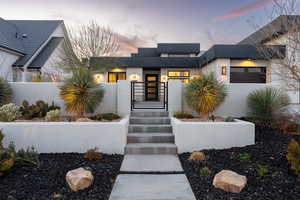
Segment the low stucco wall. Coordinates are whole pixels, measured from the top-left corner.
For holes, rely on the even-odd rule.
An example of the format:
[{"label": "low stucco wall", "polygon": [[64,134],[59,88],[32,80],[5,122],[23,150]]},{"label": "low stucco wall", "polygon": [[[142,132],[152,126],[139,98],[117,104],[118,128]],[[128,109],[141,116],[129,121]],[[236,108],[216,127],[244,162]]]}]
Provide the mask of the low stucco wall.
[{"label": "low stucco wall", "polygon": [[251,145],[255,143],[255,126],[253,123],[237,120],[234,122],[184,122],[173,117],[171,117],[171,121],[173,128],[173,133],[175,136],[175,143],[178,148],[178,153],[189,152],[197,151],[205,149],[223,149],[235,147],[242,147],[247,145]]},{"label": "low stucco wall", "polygon": [[0,127],[5,135],[4,141],[4,145],[8,145],[10,141],[13,141],[17,150],[21,148],[27,149],[27,147],[34,146],[39,153],[52,153],[75,152],[83,153],[91,148],[98,147],[101,152],[109,154],[124,154],[124,148],[127,142],[128,122],[128,116],[119,122],[20,122],[0,123]]}]

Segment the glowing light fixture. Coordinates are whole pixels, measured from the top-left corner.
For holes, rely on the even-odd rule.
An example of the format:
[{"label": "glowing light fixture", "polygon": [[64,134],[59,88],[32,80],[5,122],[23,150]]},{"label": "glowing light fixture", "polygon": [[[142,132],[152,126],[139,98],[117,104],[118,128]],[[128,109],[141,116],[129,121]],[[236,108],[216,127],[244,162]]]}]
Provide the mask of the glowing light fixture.
[{"label": "glowing light fixture", "polygon": [[130,80],[133,81],[138,81],[139,79],[139,75],[137,74],[134,74],[130,75]]},{"label": "glowing light fixture", "polygon": [[292,72],[295,74],[299,72],[298,66],[297,65],[293,65],[292,68]]},{"label": "glowing light fixture", "polygon": [[104,76],[101,74],[95,74],[94,77],[95,82],[98,83],[104,82]]},{"label": "glowing light fixture", "polygon": [[226,66],[222,66],[221,73],[222,76],[226,76],[227,74],[227,67]]},{"label": "glowing light fixture", "polygon": [[168,76],[164,75],[162,75],[161,78],[161,82],[167,82],[168,80]]}]

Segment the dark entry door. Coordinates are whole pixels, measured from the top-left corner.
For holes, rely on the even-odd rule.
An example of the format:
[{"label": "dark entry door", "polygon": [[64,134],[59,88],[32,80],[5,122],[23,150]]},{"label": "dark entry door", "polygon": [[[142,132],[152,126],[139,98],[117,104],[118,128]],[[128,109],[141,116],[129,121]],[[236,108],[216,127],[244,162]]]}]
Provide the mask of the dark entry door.
[{"label": "dark entry door", "polygon": [[158,101],[158,75],[156,74],[147,74],[149,75],[145,75],[145,100],[148,101]]}]

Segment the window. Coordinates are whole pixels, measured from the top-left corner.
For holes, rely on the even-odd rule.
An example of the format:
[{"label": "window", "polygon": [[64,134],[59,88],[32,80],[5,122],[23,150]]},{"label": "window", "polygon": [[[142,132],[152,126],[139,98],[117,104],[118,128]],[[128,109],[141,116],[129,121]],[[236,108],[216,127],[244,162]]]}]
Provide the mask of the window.
[{"label": "window", "polygon": [[190,78],[190,72],[188,71],[168,71],[168,79],[171,80],[180,80],[184,83],[188,83]]},{"label": "window", "polygon": [[126,80],[126,73],[124,72],[108,72],[108,82],[113,83],[117,82],[119,80]]},{"label": "window", "polygon": [[266,83],[266,67],[231,67],[230,70],[230,83]]}]

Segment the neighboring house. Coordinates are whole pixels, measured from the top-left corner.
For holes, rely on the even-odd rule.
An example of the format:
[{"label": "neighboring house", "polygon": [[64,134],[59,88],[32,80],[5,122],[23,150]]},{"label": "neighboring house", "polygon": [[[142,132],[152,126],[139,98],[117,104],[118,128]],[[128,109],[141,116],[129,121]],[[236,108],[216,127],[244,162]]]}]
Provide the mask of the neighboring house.
[{"label": "neighboring house", "polygon": [[[282,58],[285,54],[286,48],[284,43],[272,43],[273,40],[278,40],[278,37],[268,38],[261,37],[260,30],[254,33],[258,42],[245,42],[248,40],[253,41],[247,38],[238,44],[226,45],[215,45],[205,52],[201,51],[199,43],[159,43],[156,48],[139,48],[137,53],[132,53],[130,57],[94,57],[90,59],[90,65],[100,65],[108,61],[112,62],[117,66],[105,73],[99,73],[95,75],[96,80],[100,82],[115,82],[119,80],[144,81],[144,82],[151,81],[165,82],[169,80],[181,80],[187,84],[193,77],[214,72],[218,79],[228,84],[239,83],[262,84],[282,84],[279,76],[275,72],[274,68],[278,67],[274,61]],[[268,50],[268,56],[262,52],[262,48]],[[278,23],[279,18],[269,24]]]},{"label": "neighboring house", "polygon": [[66,29],[63,20],[5,20],[0,17],[0,75],[10,81],[24,81],[22,82],[31,81],[36,76],[43,75],[61,75],[62,72],[59,70],[57,65],[59,57],[59,47],[66,34]]}]

